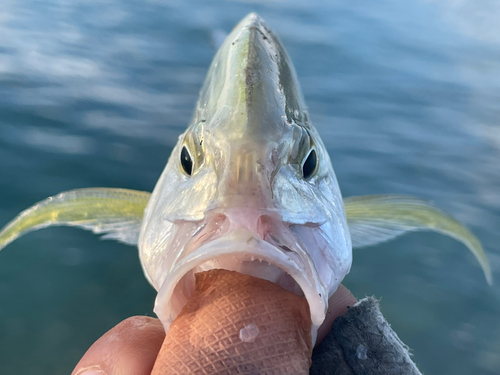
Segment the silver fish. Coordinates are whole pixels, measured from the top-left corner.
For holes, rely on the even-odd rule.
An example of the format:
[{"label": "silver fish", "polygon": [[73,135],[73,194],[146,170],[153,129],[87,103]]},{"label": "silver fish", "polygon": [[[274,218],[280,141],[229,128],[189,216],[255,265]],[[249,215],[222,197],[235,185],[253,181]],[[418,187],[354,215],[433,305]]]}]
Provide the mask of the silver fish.
[{"label": "silver fish", "polygon": [[350,269],[352,261],[352,248],[372,245],[391,239],[408,231],[433,230],[450,236],[464,243],[477,258],[489,283],[492,279],[488,260],[477,238],[460,223],[430,203],[413,197],[393,195],[355,197],[343,200],[329,156],[319,135],[310,120],[293,66],[281,42],[258,15],[251,13],[240,22],[222,44],[211,65],[190,125],[180,137],[152,194],[124,189],[95,188],[69,191],[47,199],[24,211],[0,232],[0,249],[27,232],[52,225],[77,226],[125,243],[138,246],[143,269],[148,280],[158,292],[154,310],[167,329],[193,293],[194,273],[216,268],[234,270],[272,281],[291,291],[305,296],[310,306],[313,338],[325,317],[328,301]]}]

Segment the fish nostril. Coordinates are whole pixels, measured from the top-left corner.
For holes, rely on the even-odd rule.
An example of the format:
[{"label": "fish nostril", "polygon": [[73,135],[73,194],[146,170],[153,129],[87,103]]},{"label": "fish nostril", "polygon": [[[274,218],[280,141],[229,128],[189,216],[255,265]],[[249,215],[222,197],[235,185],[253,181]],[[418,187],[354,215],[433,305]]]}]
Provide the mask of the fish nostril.
[{"label": "fish nostril", "polygon": [[211,221],[213,221],[214,225],[219,227],[223,225],[227,218],[226,215],[225,215],[221,213],[217,213],[212,216]]},{"label": "fish nostril", "polygon": [[275,234],[283,232],[282,223],[282,218],[278,213],[272,210],[264,210],[242,206],[228,207],[213,209],[209,211],[205,214],[205,219],[203,222],[203,229],[196,233],[197,237],[211,235],[215,235],[216,238],[239,229],[244,229],[254,234],[255,237],[267,241],[266,238],[269,234]]},{"label": "fish nostril", "polygon": [[272,230],[275,225],[273,222],[273,220],[270,215],[264,214],[266,215],[262,215],[258,218],[257,225],[257,232],[262,239],[265,240],[268,235]]}]

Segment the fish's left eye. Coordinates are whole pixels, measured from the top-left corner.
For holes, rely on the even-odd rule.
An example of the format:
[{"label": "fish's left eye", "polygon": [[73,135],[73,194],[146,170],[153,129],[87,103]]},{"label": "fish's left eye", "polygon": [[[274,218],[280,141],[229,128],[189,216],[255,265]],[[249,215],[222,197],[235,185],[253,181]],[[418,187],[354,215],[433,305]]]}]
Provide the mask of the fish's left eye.
[{"label": "fish's left eye", "polygon": [[317,154],[314,148],[312,148],[302,164],[302,174],[304,178],[304,179],[308,179],[313,176],[317,169],[318,162],[317,155]]},{"label": "fish's left eye", "polygon": [[193,171],[193,161],[191,156],[186,146],[183,146],[181,153],[180,159],[181,162],[181,166],[183,170],[186,175],[191,176]]}]

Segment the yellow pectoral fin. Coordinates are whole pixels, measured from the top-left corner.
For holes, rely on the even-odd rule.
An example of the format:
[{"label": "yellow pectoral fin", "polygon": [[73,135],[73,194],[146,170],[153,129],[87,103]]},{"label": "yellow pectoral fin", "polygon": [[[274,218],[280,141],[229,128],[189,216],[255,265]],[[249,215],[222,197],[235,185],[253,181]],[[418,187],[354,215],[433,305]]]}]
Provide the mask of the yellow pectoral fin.
[{"label": "yellow pectoral fin", "polygon": [[104,238],[109,238],[133,245],[137,245],[139,233],[145,208],[150,198],[151,193],[124,189],[98,188],[87,188],[68,191],[46,199],[25,210],[3,228],[0,233],[0,250],[19,237],[31,231],[50,226],[59,226],[63,225],[80,227],[98,234],[105,234]]},{"label": "yellow pectoral fin", "polygon": [[415,231],[430,230],[450,236],[463,243],[476,257],[482,268],[488,283],[492,285],[492,276],[488,259],[477,237],[458,221],[448,214],[436,207],[430,202],[413,197],[397,195],[372,195],[368,196],[351,197],[344,199],[345,210],[352,241],[353,247],[362,247],[377,244],[394,238],[408,231]]}]

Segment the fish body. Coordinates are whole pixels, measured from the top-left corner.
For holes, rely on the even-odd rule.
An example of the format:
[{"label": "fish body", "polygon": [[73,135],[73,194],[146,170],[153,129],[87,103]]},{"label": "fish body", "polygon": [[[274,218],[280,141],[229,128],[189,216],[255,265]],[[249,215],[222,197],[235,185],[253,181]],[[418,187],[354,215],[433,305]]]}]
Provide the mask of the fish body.
[{"label": "fish body", "polygon": [[293,66],[281,42],[258,15],[250,14],[239,23],[219,49],[209,70],[191,122],[179,139],[152,194],[123,189],[100,188],[80,189],[61,193],[38,203],[21,213],[0,231],[0,249],[27,232],[53,225],[77,226],[138,247],[145,275],[158,292],[155,311],[167,329],[194,292],[194,274],[220,268],[269,280],[307,299],[311,316],[311,333],[314,342],[317,329],[324,320],[328,300],[350,269],[352,261],[352,247],[368,246],[389,240],[409,231],[432,230],[452,237],[462,242],[477,258],[488,282],[493,282],[487,257],[478,239],[463,225],[431,203],[413,197],[389,195],[342,198],[332,165],[324,144],[310,120]]},{"label": "fish body", "polygon": [[[215,268],[222,268],[265,278],[287,289],[304,294],[310,304],[313,324],[317,328],[324,319],[328,300],[351,267],[352,248],[341,194],[329,156],[321,139],[310,121],[293,66],[279,39],[267,27],[257,14],[249,14],[230,34],[220,48],[211,65],[190,125],[181,136],[156,186],[146,209],[139,240],[139,248],[143,267],[150,281],[159,291],[155,311],[167,327],[190,297],[194,287],[194,273]],[[188,173],[182,163],[183,150],[189,154],[192,165]]]}]

